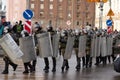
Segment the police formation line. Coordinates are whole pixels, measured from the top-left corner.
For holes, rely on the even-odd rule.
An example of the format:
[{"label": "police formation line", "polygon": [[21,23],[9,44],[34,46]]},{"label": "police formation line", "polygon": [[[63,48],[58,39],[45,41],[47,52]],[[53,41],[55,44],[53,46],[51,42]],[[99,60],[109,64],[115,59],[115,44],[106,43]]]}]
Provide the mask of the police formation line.
[{"label": "police formation line", "polygon": [[[5,62],[5,68],[2,74],[7,74],[9,73],[8,66],[11,64],[15,72],[18,65],[17,64],[15,61],[16,58],[21,57],[23,61],[25,70],[23,73],[26,73],[33,72],[37,69],[35,69],[36,65],[36,60],[37,56],[41,56],[39,57],[44,58],[45,66],[43,70],[47,73],[49,72],[49,62],[48,57],[52,57],[53,65],[52,72],[55,72],[56,70],[56,58],[58,55],[62,55],[63,57],[63,63],[61,68],[62,72],[69,69],[69,64],[68,59],[70,59],[72,55],[72,51],[74,50],[75,51],[76,59],[77,63],[75,67],[78,72],[82,66],[84,68],[92,67],[93,58],[96,58],[96,62],[95,65],[97,66],[101,63],[104,65],[108,64],[107,63],[107,58],[110,63],[111,61],[111,56],[114,62],[115,58],[115,53],[119,53],[119,50],[116,50],[115,46],[116,47],[120,46],[120,41],[119,32],[116,31],[109,33],[105,30],[101,29],[96,29],[98,28],[92,29],[92,28],[88,30],[86,29],[81,29],[71,30],[73,29],[67,30],[53,30],[53,27],[51,26],[50,25],[47,29],[47,31],[44,31],[40,25],[36,22],[35,25],[34,29],[34,33],[31,35],[26,31],[23,30],[23,27],[20,21],[19,25],[17,22],[16,25],[11,29],[5,29],[5,26],[1,35],[0,44],[6,54],[3,58]],[[16,42],[19,47],[15,46],[15,44]],[[5,25],[1,25],[2,28]],[[12,44],[12,46],[14,47],[10,48]],[[20,50],[18,49],[20,46]]]}]

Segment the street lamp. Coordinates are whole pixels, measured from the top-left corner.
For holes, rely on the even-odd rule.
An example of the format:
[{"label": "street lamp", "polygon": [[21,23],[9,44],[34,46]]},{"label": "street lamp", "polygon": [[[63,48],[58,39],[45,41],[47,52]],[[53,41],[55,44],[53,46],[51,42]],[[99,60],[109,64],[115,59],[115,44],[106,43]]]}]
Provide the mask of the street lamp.
[{"label": "street lamp", "polygon": [[103,14],[103,10],[104,2],[101,0],[100,3],[99,9],[100,9],[99,22],[99,28],[103,29],[102,28],[102,22]]},{"label": "street lamp", "polygon": [[103,9],[104,3],[105,3],[109,0],[86,0],[89,2],[99,2],[100,3],[99,10],[100,8],[99,19],[99,28],[102,28],[102,21],[103,13]]}]

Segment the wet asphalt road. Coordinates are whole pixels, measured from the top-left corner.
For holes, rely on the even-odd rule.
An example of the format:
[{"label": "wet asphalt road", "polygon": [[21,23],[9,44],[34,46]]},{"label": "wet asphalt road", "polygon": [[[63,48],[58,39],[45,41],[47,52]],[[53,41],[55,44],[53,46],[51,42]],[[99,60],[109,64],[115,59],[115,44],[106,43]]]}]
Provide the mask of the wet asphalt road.
[{"label": "wet asphalt road", "polygon": [[[76,60],[75,55],[72,55],[72,57],[69,61],[69,66],[70,66],[69,70],[64,72],[63,74],[61,71],[62,62],[62,58],[60,55],[57,59],[57,70],[54,74],[51,70],[52,68],[52,59],[50,58],[49,57],[50,65],[49,73],[45,73],[43,70],[44,66],[44,62],[43,59],[38,57],[37,60],[36,72],[35,73],[23,74],[24,68],[21,60],[19,60],[18,65],[18,67],[16,71],[14,72],[11,66],[10,66],[9,70],[9,74],[5,75],[6,74],[0,74],[0,80],[120,80],[120,73],[115,72],[113,69],[113,65],[114,64],[110,63],[105,66],[101,65],[98,67],[94,66],[95,60],[93,60],[93,64],[92,68],[81,68],[79,72],[75,69],[76,64]],[[4,63],[1,57],[0,59],[0,71],[1,73],[4,68]]]}]

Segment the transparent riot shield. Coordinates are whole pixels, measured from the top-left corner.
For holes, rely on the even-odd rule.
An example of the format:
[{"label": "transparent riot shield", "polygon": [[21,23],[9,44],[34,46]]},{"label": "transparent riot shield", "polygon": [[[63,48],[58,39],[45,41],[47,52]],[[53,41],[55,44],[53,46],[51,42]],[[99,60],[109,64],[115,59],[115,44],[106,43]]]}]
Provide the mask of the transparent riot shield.
[{"label": "transparent riot shield", "polygon": [[0,44],[3,49],[8,56],[11,60],[13,62],[17,64],[17,59],[22,58],[20,57],[24,54],[23,53],[18,46],[11,36],[10,34],[7,34],[3,36],[0,40]]},{"label": "transparent riot shield", "polygon": [[27,36],[29,37],[24,37],[19,39],[20,48],[22,51],[24,55],[22,57],[23,62],[28,62],[36,59],[35,47],[34,38],[33,36]]},{"label": "transparent riot shield", "polygon": [[52,46],[50,33],[46,33],[48,32],[45,33],[37,34],[37,38],[38,42],[39,53],[40,57],[43,57],[41,58],[45,57],[49,57],[53,55],[53,53]]}]

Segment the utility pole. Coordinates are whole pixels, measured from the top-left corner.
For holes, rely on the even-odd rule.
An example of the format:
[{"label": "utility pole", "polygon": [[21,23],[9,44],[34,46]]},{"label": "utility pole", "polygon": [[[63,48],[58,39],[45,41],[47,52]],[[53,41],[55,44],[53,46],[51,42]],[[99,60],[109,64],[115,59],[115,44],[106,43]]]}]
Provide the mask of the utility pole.
[{"label": "utility pole", "polygon": [[103,19],[102,21],[103,15],[103,9],[104,3],[105,3],[109,0],[86,0],[89,2],[99,2],[100,3],[99,7],[100,11],[99,16],[99,28],[103,29],[102,28],[102,23]]},{"label": "utility pole", "polygon": [[104,2],[101,0],[100,3],[99,10],[100,8],[100,11],[99,15],[100,13],[99,18],[99,28],[102,29],[102,25],[103,19],[102,21],[103,17],[103,10]]}]

